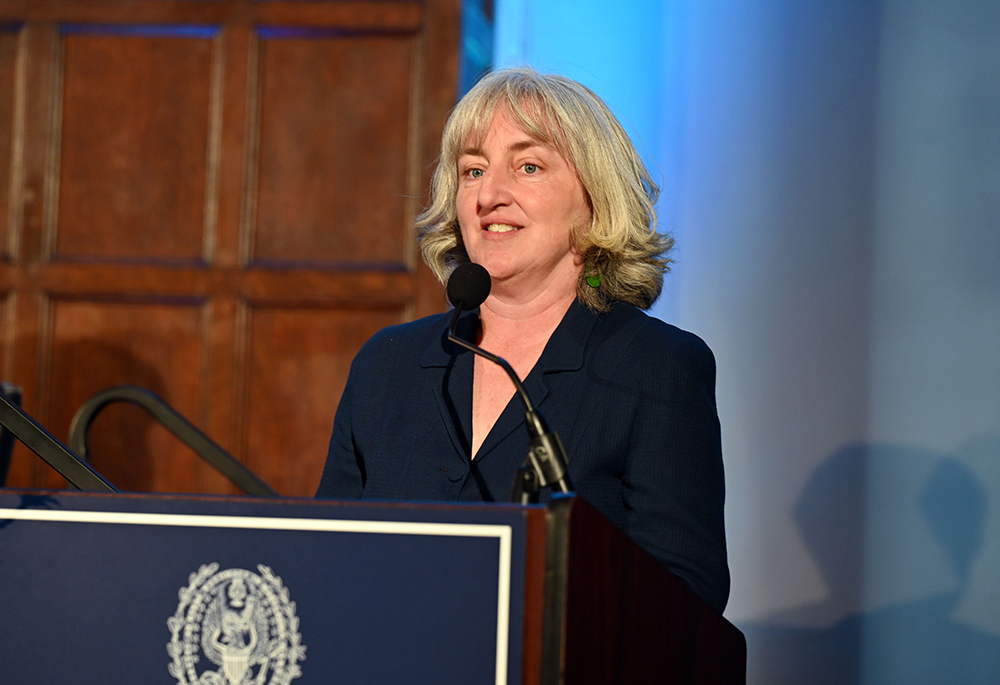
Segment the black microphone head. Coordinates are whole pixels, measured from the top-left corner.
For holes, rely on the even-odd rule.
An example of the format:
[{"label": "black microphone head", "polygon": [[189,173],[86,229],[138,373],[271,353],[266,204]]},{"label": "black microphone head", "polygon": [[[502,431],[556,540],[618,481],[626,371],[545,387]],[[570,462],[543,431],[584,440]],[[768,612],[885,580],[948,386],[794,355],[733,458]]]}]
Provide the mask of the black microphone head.
[{"label": "black microphone head", "polygon": [[491,288],[491,279],[487,270],[480,265],[473,263],[462,263],[454,270],[447,283],[447,296],[452,305],[457,309],[470,310],[480,306],[489,295]]}]

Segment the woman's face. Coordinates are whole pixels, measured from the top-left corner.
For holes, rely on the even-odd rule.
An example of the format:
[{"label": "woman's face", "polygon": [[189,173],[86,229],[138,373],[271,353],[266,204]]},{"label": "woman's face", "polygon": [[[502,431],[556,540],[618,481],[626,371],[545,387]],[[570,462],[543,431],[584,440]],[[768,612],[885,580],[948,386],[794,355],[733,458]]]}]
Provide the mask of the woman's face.
[{"label": "woman's face", "polygon": [[574,226],[585,227],[590,221],[591,213],[584,191],[575,171],[554,148],[531,137],[510,121],[506,112],[498,111],[493,119],[480,147],[469,146],[458,158],[459,183],[457,197],[457,212],[464,243],[471,260],[485,267],[498,287],[505,288],[569,288],[574,293],[582,264],[573,247],[572,230]]}]

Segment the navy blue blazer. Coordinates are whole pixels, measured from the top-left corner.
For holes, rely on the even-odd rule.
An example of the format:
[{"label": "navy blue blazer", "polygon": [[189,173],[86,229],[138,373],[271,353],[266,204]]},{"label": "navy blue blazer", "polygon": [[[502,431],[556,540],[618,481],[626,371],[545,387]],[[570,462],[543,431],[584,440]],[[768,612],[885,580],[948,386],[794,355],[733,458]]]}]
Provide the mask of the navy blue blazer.
[{"label": "navy blue blazer", "polygon": [[[706,344],[696,336],[651,317],[629,305],[616,302],[610,312],[600,314],[574,302],[523,383],[531,399],[563,441],[569,461],[568,469],[576,491],[720,612],[724,609],[730,590],[723,517],[724,485],[720,432],[714,393],[716,361]],[[483,443],[474,461],[470,461],[473,354],[447,341],[448,313],[384,329],[371,338],[355,358],[337,414],[318,497],[509,502],[517,469],[525,459],[529,442],[521,399],[513,397]],[[464,314],[459,323],[462,337],[474,339],[477,314]]]}]

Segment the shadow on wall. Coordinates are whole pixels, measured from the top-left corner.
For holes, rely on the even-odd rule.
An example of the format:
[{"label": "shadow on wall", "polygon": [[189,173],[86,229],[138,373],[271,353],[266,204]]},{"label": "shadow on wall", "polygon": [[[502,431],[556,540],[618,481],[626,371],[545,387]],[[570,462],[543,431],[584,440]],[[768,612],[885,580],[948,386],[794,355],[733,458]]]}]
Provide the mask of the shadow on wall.
[{"label": "shadow on wall", "polygon": [[[53,433],[67,441],[71,419],[83,403],[96,393],[118,384],[131,384],[147,389],[164,397],[168,396],[167,387],[159,369],[124,346],[92,339],[66,341],[56,345],[54,353],[55,374],[60,380],[60,392],[52,398],[51,419]],[[102,410],[91,426],[88,443],[88,457],[93,467],[123,492],[154,492],[158,472],[168,472],[173,467],[163,446],[165,435],[168,442],[174,440],[141,408],[126,403],[115,403]]]},{"label": "shadow on wall", "polygon": [[[829,589],[826,599],[740,626],[748,640],[750,682],[775,684],[926,683],[1000,683],[1000,637],[958,617],[960,607],[976,601],[996,602],[995,589],[982,593],[971,581],[974,565],[984,548],[984,530],[991,514],[990,499],[999,493],[1000,436],[989,436],[969,442],[953,455],[937,454],[910,447],[854,445],[835,452],[811,475],[796,504],[794,516],[804,540]],[[1000,579],[1000,569],[991,569],[993,588]],[[927,583],[934,576],[947,581]],[[987,474],[985,482],[977,474]]]}]

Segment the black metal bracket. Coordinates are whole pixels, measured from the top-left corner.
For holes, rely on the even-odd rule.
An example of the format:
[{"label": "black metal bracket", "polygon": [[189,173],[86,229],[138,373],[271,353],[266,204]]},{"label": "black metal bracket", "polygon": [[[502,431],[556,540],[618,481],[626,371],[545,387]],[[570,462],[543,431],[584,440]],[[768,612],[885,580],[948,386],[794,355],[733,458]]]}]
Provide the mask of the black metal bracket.
[{"label": "black metal bracket", "polygon": [[90,491],[119,492],[114,486],[82,459],[53,436],[0,390],[0,424],[65,478],[69,484],[79,490]]},{"label": "black metal bracket", "polygon": [[87,445],[90,427],[97,415],[104,407],[117,402],[131,403],[142,408],[192,450],[246,493],[253,495],[278,496],[276,492],[241,462],[227,452],[174,409],[163,399],[151,391],[136,386],[123,385],[110,388],[94,395],[79,408],[71,423],[69,444],[86,461],[88,452]]}]

